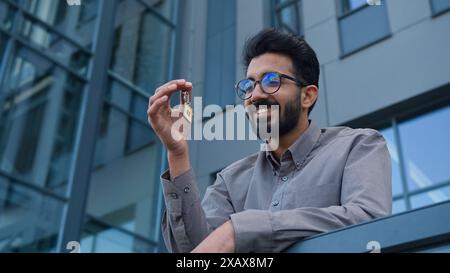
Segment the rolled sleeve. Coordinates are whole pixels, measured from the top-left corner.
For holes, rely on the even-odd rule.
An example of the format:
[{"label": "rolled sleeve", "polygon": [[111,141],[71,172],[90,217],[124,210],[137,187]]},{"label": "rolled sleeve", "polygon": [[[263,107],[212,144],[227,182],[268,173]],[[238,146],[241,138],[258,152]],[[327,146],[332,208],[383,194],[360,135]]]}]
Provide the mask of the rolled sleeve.
[{"label": "rolled sleeve", "polygon": [[235,251],[239,253],[258,251],[259,252],[271,252],[273,247],[273,232],[271,220],[271,214],[269,211],[259,210],[248,210],[230,215],[231,220],[234,228],[236,248]]}]

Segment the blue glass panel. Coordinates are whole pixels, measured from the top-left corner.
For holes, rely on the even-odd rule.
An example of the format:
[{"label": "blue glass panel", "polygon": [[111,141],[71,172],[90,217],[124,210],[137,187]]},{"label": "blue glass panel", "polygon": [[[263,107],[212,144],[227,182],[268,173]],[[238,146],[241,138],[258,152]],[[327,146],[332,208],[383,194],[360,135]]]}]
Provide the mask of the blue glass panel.
[{"label": "blue glass panel", "polygon": [[394,200],[392,207],[392,214],[395,214],[400,213],[406,211],[406,204],[404,199],[400,199],[395,201]]},{"label": "blue glass panel", "polygon": [[4,177],[0,176],[0,252],[54,252],[56,248],[57,239],[59,232],[64,204],[59,201],[22,186],[16,184],[11,180]]},{"label": "blue glass panel", "polygon": [[445,11],[446,10],[450,9],[450,0],[431,0],[432,8],[432,10],[434,14]]},{"label": "blue glass panel", "polygon": [[389,35],[390,33],[388,17],[386,6],[387,5],[383,4],[379,6],[369,6],[341,19],[339,23],[341,38],[341,50],[343,54],[348,54],[361,48],[377,41]]},{"label": "blue glass panel", "polygon": [[450,179],[450,170],[449,166],[450,158],[450,107],[444,108],[399,124],[400,140],[401,140],[407,174],[408,186],[410,190],[427,187]]},{"label": "blue glass panel", "polygon": [[424,193],[419,194],[412,196],[411,197],[411,205],[413,209],[445,201],[450,199],[450,186],[447,186],[442,188]]}]

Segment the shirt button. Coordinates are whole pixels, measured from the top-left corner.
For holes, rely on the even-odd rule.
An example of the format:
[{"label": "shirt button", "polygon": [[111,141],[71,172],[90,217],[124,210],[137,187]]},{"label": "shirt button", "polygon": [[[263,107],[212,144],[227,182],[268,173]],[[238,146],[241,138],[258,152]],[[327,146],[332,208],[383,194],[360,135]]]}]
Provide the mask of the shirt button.
[{"label": "shirt button", "polygon": [[288,177],[286,176],[284,176],[280,179],[284,182],[286,182],[288,179]]},{"label": "shirt button", "polygon": [[176,193],[172,193],[171,196],[173,199],[178,199],[178,195]]},{"label": "shirt button", "polygon": [[276,200],[272,202],[272,206],[274,206],[275,207],[279,205],[279,201]]},{"label": "shirt button", "polygon": [[190,186],[189,188],[188,186],[184,188],[184,192],[187,193],[190,191]]}]

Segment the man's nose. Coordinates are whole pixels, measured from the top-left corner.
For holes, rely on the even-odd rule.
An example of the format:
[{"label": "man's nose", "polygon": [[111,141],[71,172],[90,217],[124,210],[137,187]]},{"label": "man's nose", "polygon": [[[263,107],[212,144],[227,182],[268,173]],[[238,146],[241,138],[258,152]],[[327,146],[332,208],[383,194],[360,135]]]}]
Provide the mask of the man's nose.
[{"label": "man's nose", "polygon": [[254,102],[261,100],[265,100],[267,99],[269,95],[264,92],[263,91],[261,88],[260,83],[257,83],[252,93],[251,101]]}]

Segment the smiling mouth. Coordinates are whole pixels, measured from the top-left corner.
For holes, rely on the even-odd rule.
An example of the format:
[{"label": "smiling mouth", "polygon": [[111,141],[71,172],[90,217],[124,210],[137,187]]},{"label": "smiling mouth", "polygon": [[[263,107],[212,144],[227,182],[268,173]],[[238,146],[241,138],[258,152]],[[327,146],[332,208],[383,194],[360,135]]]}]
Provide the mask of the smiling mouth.
[{"label": "smiling mouth", "polygon": [[261,107],[263,108],[259,108],[256,113],[259,115],[261,114],[265,114],[265,113],[269,112],[270,109],[267,107]]}]

